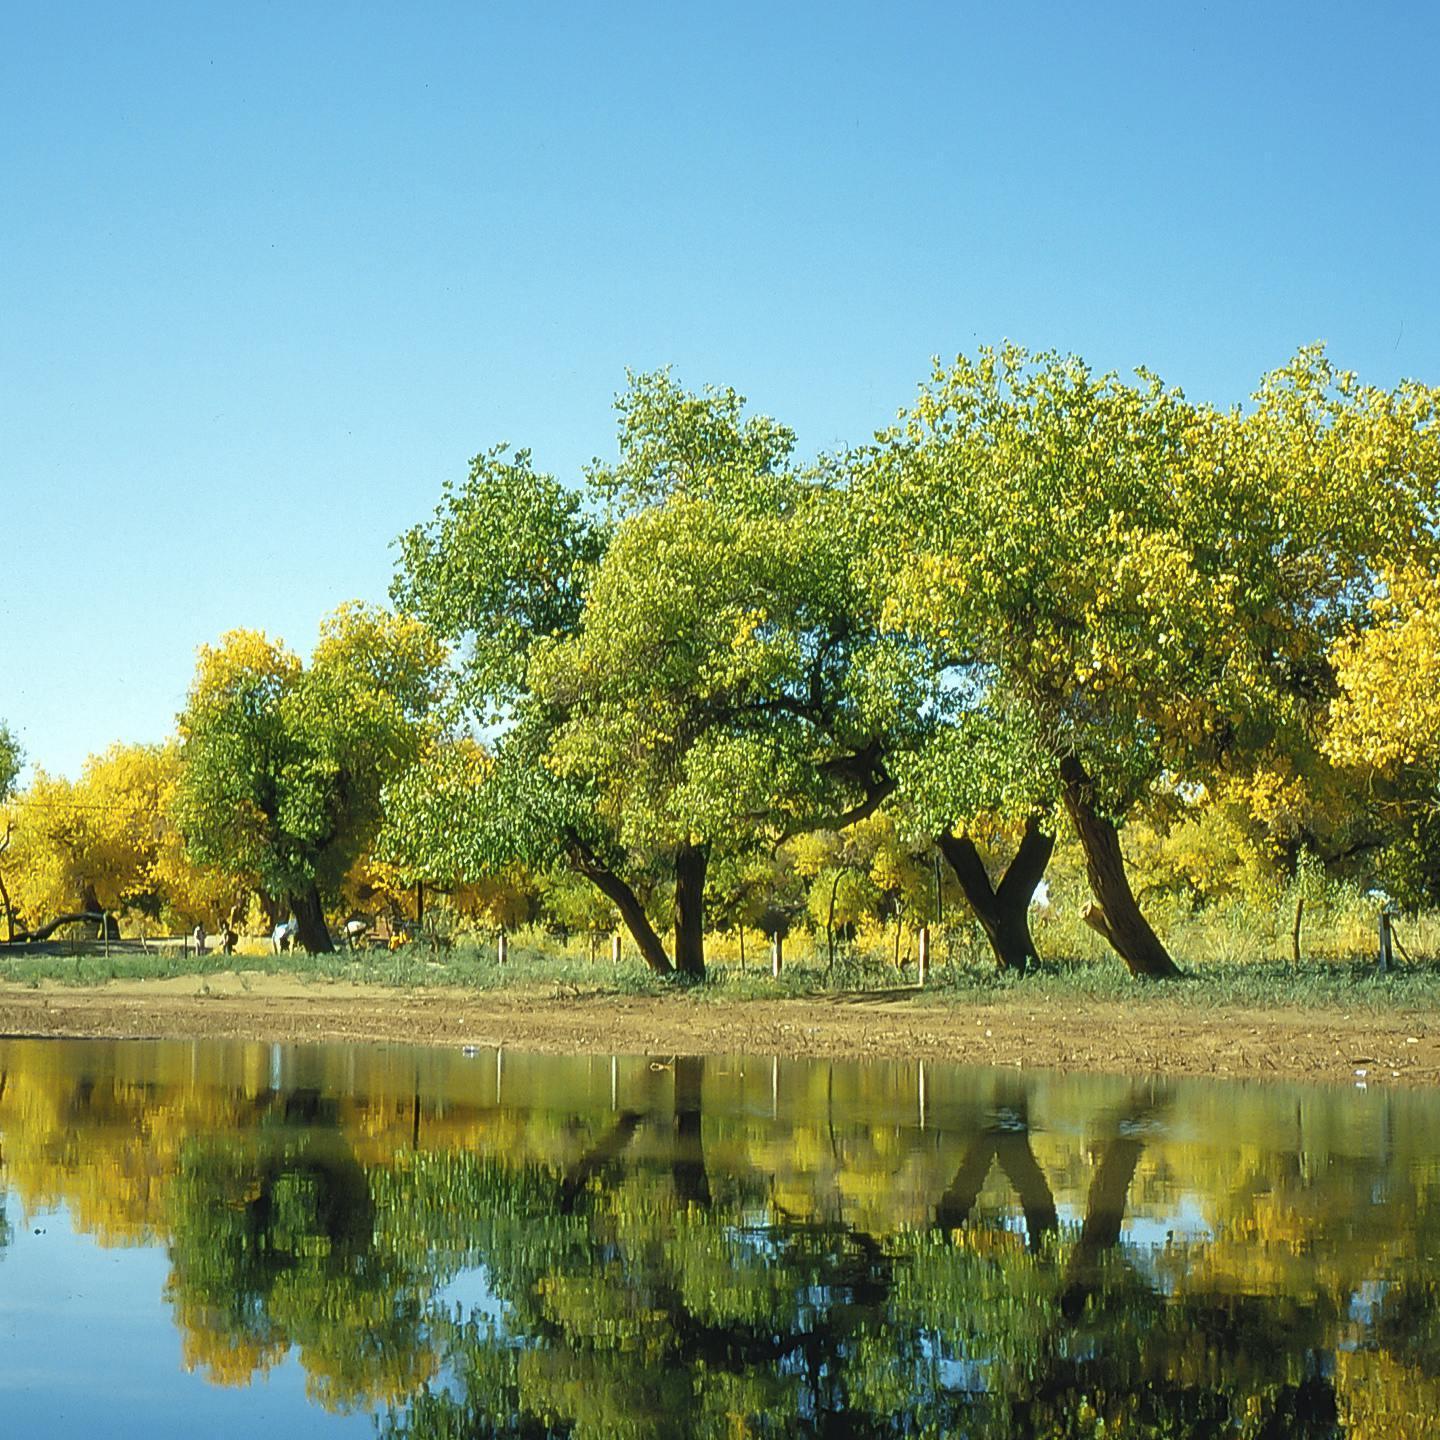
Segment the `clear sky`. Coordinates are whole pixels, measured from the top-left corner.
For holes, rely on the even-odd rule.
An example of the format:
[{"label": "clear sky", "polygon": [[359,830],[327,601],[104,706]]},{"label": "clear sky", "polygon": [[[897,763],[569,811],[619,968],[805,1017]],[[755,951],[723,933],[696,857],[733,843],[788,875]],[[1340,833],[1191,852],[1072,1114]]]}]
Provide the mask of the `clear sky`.
[{"label": "clear sky", "polygon": [[233,627],[263,628],[308,653],[320,617],[346,598],[384,599],[397,533],[431,513],[442,481],[495,441],[522,443],[561,476],[614,447],[611,401],[626,371],[670,364],[685,384],[729,383],[796,428],[806,452],[865,437],[911,398],[931,359],[1004,339],[1079,352],[1102,369],[1147,365],[1197,398],[1235,404],[1299,345],[1322,338],[1337,361],[1375,383],[1440,378],[1440,6],[1429,4],[881,3],[364,3],[17,0],[0,30],[0,707],[34,762],[73,776],[90,751],[169,734],[201,645]]}]

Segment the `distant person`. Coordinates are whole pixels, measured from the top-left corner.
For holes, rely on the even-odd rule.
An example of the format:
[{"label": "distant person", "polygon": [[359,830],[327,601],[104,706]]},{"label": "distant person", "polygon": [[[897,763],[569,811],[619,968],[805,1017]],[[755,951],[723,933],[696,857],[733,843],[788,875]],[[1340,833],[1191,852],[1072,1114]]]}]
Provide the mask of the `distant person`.
[{"label": "distant person", "polygon": [[203,925],[197,924],[192,935],[196,956],[207,954],[206,935]]}]

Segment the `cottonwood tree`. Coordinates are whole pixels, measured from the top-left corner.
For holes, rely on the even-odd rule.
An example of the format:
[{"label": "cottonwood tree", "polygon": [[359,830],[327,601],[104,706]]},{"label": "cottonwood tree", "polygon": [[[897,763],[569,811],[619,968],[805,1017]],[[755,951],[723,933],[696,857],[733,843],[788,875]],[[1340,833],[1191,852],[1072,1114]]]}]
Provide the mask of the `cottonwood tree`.
[{"label": "cottonwood tree", "polygon": [[338,895],[344,876],[380,828],[382,785],[416,760],[432,734],[433,716],[444,689],[444,647],[421,622],[353,602],[326,618],[308,667],[282,644],[254,631],[230,631],[216,647],[204,647],[180,723],[182,765],[174,811],[194,860],[249,876],[268,894],[287,899],[296,917],[298,941],[312,953],[334,949],[325,924],[324,901]]},{"label": "cottonwood tree", "polygon": [[8,890],[27,927],[9,938],[37,938],[68,918],[98,922],[102,912],[113,916],[129,911],[147,920],[178,920],[190,924],[222,911],[237,898],[231,878],[188,865],[168,812],[179,768],[178,746],[172,741],[161,745],[117,745],[87,759],[76,781],[39,770],[10,806],[7,825],[13,827]]},{"label": "cottonwood tree", "polygon": [[1309,746],[1335,684],[1328,650],[1337,636],[1363,622],[1385,558],[1429,546],[1436,528],[1436,393],[1410,384],[1382,393],[1335,369],[1313,348],[1265,379],[1250,409],[1222,412],[1194,404],[1144,371],[1133,384],[1094,374],[1078,359],[1005,348],[941,367],[880,448],[870,491],[891,554],[886,574],[890,623],[927,644],[960,709],[1018,723],[1037,787],[1058,799],[1081,841],[1096,902],[1089,917],[1137,976],[1167,976],[1177,968],[1134,899],[1120,846],[1120,826],[1160,782],[1206,781]]},{"label": "cottonwood tree", "polygon": [[[391,809],[411,856],[477,871],[518,860],[537,869],[561,862],[589,880],[615,905],[647,963],[660,973],[702,974],[706,868],[717,849],[757,845],[823,821],[841,825],[871,811],[892,787],[885,765],[894,715],[907,713],[895,656],[903,647],[878,637],[875,613],[850,577],[849,522],[832,481],[792,468],[793,435],[773,420],[743,415],[743,398],[726,389],[691,395],[663,375],[635,377],[620,401],[620,460],[586,473],[588,502],[531,468],[528,453],[477,456],[465,487],[447,489],[433,522],[404,536],[395,602],[414,609],[457,643],[464,660],[460,687],[473,717],[504,722],[492,773],[470,788],[453,771],[392,786]],[[674,885],[674,959],[645,912],[644,893],[653,884]]]},{"label": "cottonwood tree", "polygon": [[1418,904],[1440,898],[1440,572],[1415,566],[1387,577],[1384,593],[1372,601],[1372,628],[1340,637],[1332,648],[1339,690],[1332,707],[1323,744],[1329,756],[1362,781],[1367,801],[1395,830],[1385,880],[1403,901]]}]

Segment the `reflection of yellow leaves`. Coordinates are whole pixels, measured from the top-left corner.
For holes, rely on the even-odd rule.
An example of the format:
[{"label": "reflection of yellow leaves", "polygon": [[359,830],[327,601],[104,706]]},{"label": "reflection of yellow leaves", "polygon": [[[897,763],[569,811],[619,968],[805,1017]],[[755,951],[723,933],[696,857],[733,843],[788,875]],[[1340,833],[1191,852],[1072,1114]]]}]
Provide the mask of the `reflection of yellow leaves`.
[{"label": "reflection of yellow leaves", "polygon": [[1440,1435],[1440,1377],[1428,1376],[1383,1353],[1365,1350],[1338,1350],[1335,1356],[1336,1399],[1345,1435],[1351,1440],[1419,1440]]}]

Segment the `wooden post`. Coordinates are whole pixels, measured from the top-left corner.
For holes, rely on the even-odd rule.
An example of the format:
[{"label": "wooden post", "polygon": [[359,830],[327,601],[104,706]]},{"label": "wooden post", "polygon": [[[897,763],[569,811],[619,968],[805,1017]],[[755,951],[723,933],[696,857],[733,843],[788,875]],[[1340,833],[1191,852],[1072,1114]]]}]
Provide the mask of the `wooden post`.
[{"label": "wooden post", "polygon": [[1302,895],[1297,901],[1291,935],[1291,941],[1292,963],[1298,966],[1301,960],[1301,929],[1304,911],[1305,901]]},{"label": "wooden post", "polygon": [[497,945],[497,956],[498,964],[504,967],[508,962],[508,936],[503,929],[499,935]]},{"label": "wooden post", "polygon": [[739,964],[740,972],[744,975],[746,967],[745,938],[745,928],[742,923],[739,927]]},{"label": "wooden post", "polygon": [[612,966],[618,967],[620,963],[622,950],[622,940],[621,936],[618,932],[612,936],[611,949]]},{"label": "wooden post", "polygon": [[1380,909],[1378,924],[1379,928],[1379,952],[1377,970],[1379,974],[1384,975],[1388,973],[1393,963],[1392,910],[1388,904]]},{"label": "wooden post", "polygon": [[779,980],[783,962],[783,941],[780,933],[776,932],[772,937],[771,950],[771,960],[772,978]]},{"label": "wooden post", "polygon": [[917,963],[918,977],[918,985],[923,988],[927,983],[930,955],[930,931],[928,926],[921,926],[918,932],[918,959]]},{"label": "wooden post", "polygon": [[109,955],[109,943],[108,912],[102,908],[102,920],[103,954],[107,959]]}]

